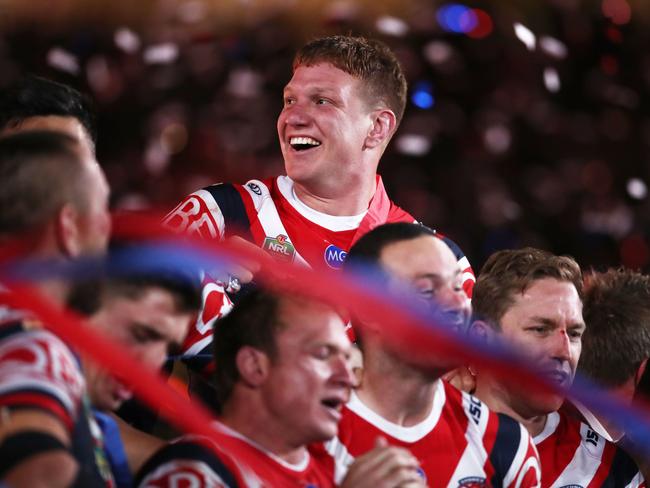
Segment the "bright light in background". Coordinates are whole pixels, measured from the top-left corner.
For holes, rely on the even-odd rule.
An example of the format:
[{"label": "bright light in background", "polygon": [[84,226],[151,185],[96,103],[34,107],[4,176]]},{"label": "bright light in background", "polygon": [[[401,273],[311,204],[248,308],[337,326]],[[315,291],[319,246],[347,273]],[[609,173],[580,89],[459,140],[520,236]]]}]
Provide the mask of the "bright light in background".
[{"label": "bright light in background", "polygon": [[47,54],[47,63],[54,68],[68,73],[74,75],[79,74],[80,69],[79,62],[76,56],[64,49],[59,47],[53,47]]},{"label": "bright light in background", "polygon": [[626,186],[628,194],[632,198],[638,200],[642,200],[646,198],[648,192],[647,185],[641,179],[637,178],[633,178],[628,181]]},{"label": "bright light in background", "polygon": [[120,49],[129,54],[133,53],[139,49],[141,44],[139,37],[131,30],[127,28],[119,28],[114,34],[114,42]]},{"label": "bright light in background", "polygon": [[610,19],[614,23],[618,25],[623,25],[630,22],[632,14],[632,10],[627,0],[603,0],[601,8],[604,16]]},{"label": "bright light in background", "polygon": [[557,70],[554,68],[549,67],[544,69],[543,75],[544,81],[545,86],[549,92],[553,93],[557,93],[561,87],[561,82]]},{"label": "bright light in background", "polygon": [[424,156],[429,152],[432,143],[428,138],[422,135],[412,134],[404,134],[397,139],[396,146],[401,153],[412,156]]},{"label": "bright light in background", "polygon": [[477,22],[475,28],[468,32],[467,35],[472,38],[478,39],[486,37],[492,32],[493,28],[493,22],[491,18],[488,13],[480,9],[473,9],[472,11],[476,17]]},{"label": "bright light in background", "polygon": [[487,150],[494,154],[503,154],[510,148],[512,140],[512,136],[509,129],[506,126],[499,124],[488,127],[483,134],[484,143]]},{"label": "bright light in background", "polygon": [[450,59],[453,53],[452,49],[450,45],[442,41],[431,41],[424,47],[423,51],[425,56],[429,62],[435,65],[444,63]]},{"label": "bright light in background", "polygon": [[179,53],[178,46],[172,43],[163,43],[161,44],[153,45],[147,48],[144,52],[144,59],[147,64],[166,64],[174,62],[178,57]]},{"label": "bright light in background", "polygon": [[516,37],[531,51],[535,50],[536,42],[536,37],[534,33],[527,27],[520,23],[516,23],[513,25]]},{"label": "bright light in background", "polygon": [[435,99],[433,93],[433,88],[431,83],[426,81],[421,81],[414,84],[411,96],[411,100],[413,104],[417,107],[421,109],[429,109],[433,107],[435,103]]},{"label": "bright light in background", "polygon": [[177,14],[180,19],[184,22],[189,24],[198,22],[204,19],[206,14],[206,7],[204,3],[198,0],[193,0],[182,3],[178,7]]},{"label": "bright light in background", "polygon": [[547,36],[541,36],[539,41],[540,49],[549,55],[558,59],[562,59],[566,58],[567,54],[567,49],[566,45],[559,40],[553,37]]},{"label": "bright light in background", "polygon": [[485,37],[491,33],[493,26],[492,18],[484,11],[479,9],[473,9],[461,4],[454,3],[450,3],[439,8],[436,13],[436,17],[441,28],[446,31],[458,34],[464,34],[474,38],[481,38]]},{"label": "bright light in background", "polygon": [[379,18],[376,22],[376,27],[378,31],[384,34],[393,36],[398,37],[402,37],[408,32],[409,28],[406,22],[396,17],[388,16],[384,16]]}]

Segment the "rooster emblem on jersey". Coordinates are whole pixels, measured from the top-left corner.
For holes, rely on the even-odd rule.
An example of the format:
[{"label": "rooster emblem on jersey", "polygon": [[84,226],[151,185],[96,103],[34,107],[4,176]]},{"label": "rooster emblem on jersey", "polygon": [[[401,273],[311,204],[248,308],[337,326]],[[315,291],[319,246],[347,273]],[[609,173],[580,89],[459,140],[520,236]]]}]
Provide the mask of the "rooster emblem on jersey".
[{"label": "rooster emblem on jersey", "polygon": [[458,488],[488,488],[489,485],[484,477],[473,476],[467,477],[460,479],[458,483]]}]

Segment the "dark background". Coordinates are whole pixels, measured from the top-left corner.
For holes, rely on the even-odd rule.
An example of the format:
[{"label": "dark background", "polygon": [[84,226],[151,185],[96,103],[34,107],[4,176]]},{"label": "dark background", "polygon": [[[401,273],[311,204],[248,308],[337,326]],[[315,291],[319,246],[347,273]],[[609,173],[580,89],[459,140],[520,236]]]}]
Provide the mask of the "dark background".
[{"label": "dark background", "polygon": [[[650,262],[648,196],[650,129],[648,90],[650,83],[650,2],[626,0],[467,1],[462,5],[430,0],[373,1],[242,0],[134,1],[57,0],[24,2],[0,0],[0,88],[27,72],[41,74],[88,92],[97,102],[99,132],[98,155],[113,188],[113,207],[170,209],[188,192],[217,181],[241,182],[283,172],[275,128],[283,87],[290,77],[291,58],[296,48],[312,37],[333,33],[360,34],[381,38],[397,52],[411,85],[405,118],[379,168],[392,199],[422,221],[454,238],[464,249],[477,271],[490,253],[496,249],[531,245],[574,256],[584,267],[621,265],[648,270]],[[526,46],[518,24],[528,29],[536,45]]]}]

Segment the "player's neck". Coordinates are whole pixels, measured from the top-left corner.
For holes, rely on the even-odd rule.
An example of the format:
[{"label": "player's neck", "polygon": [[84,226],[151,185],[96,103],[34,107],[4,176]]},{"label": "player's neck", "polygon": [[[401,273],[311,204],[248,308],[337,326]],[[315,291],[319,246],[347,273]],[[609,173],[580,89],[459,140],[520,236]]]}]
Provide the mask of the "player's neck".
[{"label": "player's neck", "polygon": [[59,307],[63,307],[66,302],[69,289],[68,284],[61,280],[52,279],[39,282],[34,288],[51,303]]},{"label": "player's neck", "polygon": [[401,426],[407,427],[416,425],[425,420],[431,412],[437,384],[435,380],[413,372],[400,371],[396,368],[377,368],[369,365],[364,369],[362,384],[356,391],[358,398],[370,409],[388,421]]},{"label": "player's neck", "polygon": [[253,407],[253,402],[230,402],[224,408],[223,415],[219,419],[223,424],[232,429],[268,453],[292,465],[297,465],[304,461],[307,451],[304,445],[295,445],[287,438],[288,430],[285,426],[278,425],[265,414],[265,409]]},{"label": "player's neck", "polygon": [[[622,401],[629,405],[634,399],[636,387],[634,379],[632,377],[629,381],[616,388],[611,388],[607,391],[612,394]],[[625,431],[619,427],[620,422],[612,422],[610,418],[598,414],[598,413],[591,411],[591,413],[601,424],[606,431],[615,442],[619,440],[625,435]]]},{"label": "player's neck", "polygon": [[547,414],[533,416],[523,415],[511,405],[513,403],[508,400],[507,395],[502,394],[501,390],[496,388],[492,382],[484,378],[477,379],[476,388],[474,395],[487,405],[488,408],[494,412],[505,414],[516,420],[525,426],[532,438],[542,433],[546,424]]},{"label": "player's neck", "polygon": [[332,188],[307,184],[302,184],[294,181],[294,190],[297,198],[303,203],[314,210],[328,215],[337,216],[349,216],[358,215],[367,210],[370,202],[375,193],[376,187],[376,181],[374,176],[371,178],[367,178],[361,183],[356,183],[348,185],[338,184]]}]

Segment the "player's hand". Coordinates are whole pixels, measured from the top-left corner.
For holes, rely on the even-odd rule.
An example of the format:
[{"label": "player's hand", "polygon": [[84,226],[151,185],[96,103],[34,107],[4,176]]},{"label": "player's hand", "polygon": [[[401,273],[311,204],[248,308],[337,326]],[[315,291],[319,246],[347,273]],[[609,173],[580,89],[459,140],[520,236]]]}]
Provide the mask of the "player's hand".
[{"label": "player's hand", "polygon": [[423,478],[418,472],[419,464],[417,460],[410,452],[405,449],[388,445],[387,441],[383,438],[378,438],[374,449],[357,458],[350,467],[346,476],[342,483],[342,488],[420,488],[426,486]]},{"label": "player's hand", "polygon": [[255,274],[261,269],[261,262],[268,259],[268,254],[264,252],[261,248],[239,236],[232,236],[226,240],[228,246],[236,250],[240,250],[255,257],[259,257],[259,259],[244,259],[232,264],[228,270],[228,274],[237,278],[241,284],[252,282]]}]

